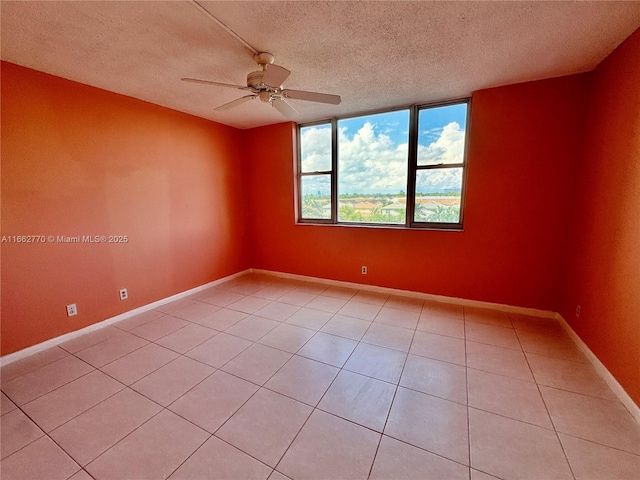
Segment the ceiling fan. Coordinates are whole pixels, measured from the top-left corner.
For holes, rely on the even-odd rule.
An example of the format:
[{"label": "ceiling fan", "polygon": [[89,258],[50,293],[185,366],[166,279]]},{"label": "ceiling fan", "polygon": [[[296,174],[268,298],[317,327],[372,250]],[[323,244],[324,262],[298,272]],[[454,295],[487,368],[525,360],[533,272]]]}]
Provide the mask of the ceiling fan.
[{"label": "ceiling fan", "polygon": [[247,86],[241,86],[192,78],[181,78],[184,81],[233,88],[252,92],[244,96],[215,108],[216,111],[224,111],[232,108],[259,97],[262,102],[269,103],[287,118],[299,113],[284,99],[293,99],[337,105],[341,102],[341,96],[335,95],[282,88],[283,84],[291,73],[288,69],[274,64],[274,55],[264,52],[254,53],[253,59],[262,69],[247,74]]}]

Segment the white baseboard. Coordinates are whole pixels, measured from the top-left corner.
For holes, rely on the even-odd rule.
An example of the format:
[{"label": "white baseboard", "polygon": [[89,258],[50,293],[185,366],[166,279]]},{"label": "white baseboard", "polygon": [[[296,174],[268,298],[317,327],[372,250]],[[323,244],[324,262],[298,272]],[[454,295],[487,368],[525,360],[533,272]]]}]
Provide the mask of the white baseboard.
[{"label": "white baseboard", "polygon": [[577,334],[560,314],[557,312],[556,317],[564,329],[576,345],[585,355],[600,376],[607,384],[622,403],[639,424],[640,422],[640,408],[629,395],[616,379],[608,370],[605,366]]},{"label": "white baseboard", "polygon": [[208,283],[154,302],[134,309],[96,323],[75,331],[56,337],[7,355],[0,357],[0,367],[31,355],[43,350],[56,346],[80,336],[106,327],[118,322],[188,296],[246,274],[252,270],[248,269]]},{"label": "white baseboard", "polygon": [[303,281],[306,281],[343,287],[401,296],[427,300],[451,303],[466,306],[484,308],[539,317],[550,318],[556,318],[555,312],[531,308],[481,301],[432,294],[364,284],[313,277],[302,275],[257,269],[250,269],[254,273],[273,276]]}]

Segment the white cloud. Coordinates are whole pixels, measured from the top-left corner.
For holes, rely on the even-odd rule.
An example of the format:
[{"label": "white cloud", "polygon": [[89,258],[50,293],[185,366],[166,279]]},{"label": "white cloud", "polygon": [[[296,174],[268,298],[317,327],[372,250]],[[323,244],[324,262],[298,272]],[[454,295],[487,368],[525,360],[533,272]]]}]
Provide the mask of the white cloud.
[{"label": "white cloud", "polygon": [[[408,147],[407,143],[396,144],[389,135],[377,132],[376,125],[368,121],[351,137],[345,128],[339,130],[339,193],[398,193],[407,189],[407,163]],[[463,161],[465,133],[457,122],[451,122],[439,131],[437,139],[430,144],[418,146],[419,164],[458,163]],[[330,156],[330,126],[304,129],[302,133],[303,171],[327,170]],[[416,190],[423,193],[440,192],[461,188],[461,169],[439,169],[418,172]],[[309,179],[310,184],[317,183]]]},{"label": "white cloud", "polygon": [[395,145],[390,136],[380,133],[376,134],[374,124],[366,122],[351,139],[344,128],[339,131],[339,193],[396,193],[406,190],[407,158],[407,143]]},{"label": "white cloud", "polygon": [[324,126],[304,128],[301,133],[302,161],[302,172],[326,171],[331,169],[331,127],[328,125]]},{"label": "white cloud", "polygon": [[457,122],[451,122],[443,128],[436,140],[427,146],[418,145],[418,164],[422,165],[443,163],[447,164],[454,163],[462,163],[463,159],[464,151],[465,133]]}]

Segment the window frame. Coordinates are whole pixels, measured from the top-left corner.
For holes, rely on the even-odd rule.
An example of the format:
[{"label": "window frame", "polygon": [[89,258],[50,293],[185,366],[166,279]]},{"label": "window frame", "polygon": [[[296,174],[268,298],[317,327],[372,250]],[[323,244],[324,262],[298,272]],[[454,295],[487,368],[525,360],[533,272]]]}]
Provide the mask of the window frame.
[{"label": "window frame", "polygon": [[[339,117],[301,124],[297,127],[297,145],[296,178],[297,188],[296,201],[297,205],[296,218],[296,224],[313,225],[323,225],[352,226],[374,228],[409,229],[459,231],[463,231],[468,163],[468,155],[471,112],[471,97],[464,98],[374,111],[351,116]],[[405,222],[401,223],[359,222],[347,222],[338,220],[338,149],[338,121],[372,115],[394,112],[407,109],[409,113],[406,200]],[[418,165],[419,115],[421,111],[435,108],[466,104],[465,142],[462,162],[453,164]],[[462,182],[460,196],[460,211],[458,223],[415,221],[416,187],[417,175],[419,171],[445,169],[462,168]],[[302,152],[301,131],[304,127],[327,125],[331,127],[331,171],[302,172]],[[330,189],[331,213],[330,218],[303,218],[302,213],[303,202],[302,191],[302,177],[330,175]]]}]

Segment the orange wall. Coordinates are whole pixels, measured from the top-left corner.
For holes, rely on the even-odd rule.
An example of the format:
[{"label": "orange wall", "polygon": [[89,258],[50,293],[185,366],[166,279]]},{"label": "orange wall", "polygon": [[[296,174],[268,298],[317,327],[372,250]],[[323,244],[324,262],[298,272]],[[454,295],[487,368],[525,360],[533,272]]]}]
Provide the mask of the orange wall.
[{"label": "orange wall", "polygon": [[[579,166],[576,170],[576,202],[568,262],[567,288],[561,310],[563,316],[636,402],[640,406],[640,29],[612,53],[592,74],[590,105]],[[581,305],[580,318],[574,316],[577,304]]]},{"label": "orange wall", "polygon": [[[244,132],[247,158],[251,173],[250,200],[252,207],[252,257],[250,262],[253,267],[402,289],[556,311],[560,303],[560,284],[563,243],[558,241],[567,221],[574,159],[579,140],[582,106],[586,76],[575,76],[516,85],[475,92],[473,97],[464,232],[417,231],[404,229],[294,225],[294,174],[292,160],[295,127],[291,124],[279,124]],[[361,265],[368,265],[368,276],[360,274]]]},{"label": "orange wall", "polygon": [[[245,213],[241,199],[244,191],[240,145],[241,131],[150,104],[2,62],[2,102],[2,162],[2,235],[129,235],[127,244],[2,244],[2,326],[1,351],[3,355],[86,326],[137,307],[248,268],[245,252]],[[79,315],[67,318],[65,305],[76,302]],[[118,289],[127,287],[130,299],[119,301]]]}]

